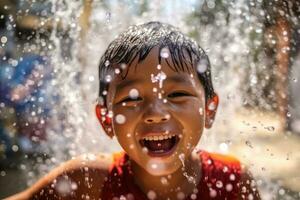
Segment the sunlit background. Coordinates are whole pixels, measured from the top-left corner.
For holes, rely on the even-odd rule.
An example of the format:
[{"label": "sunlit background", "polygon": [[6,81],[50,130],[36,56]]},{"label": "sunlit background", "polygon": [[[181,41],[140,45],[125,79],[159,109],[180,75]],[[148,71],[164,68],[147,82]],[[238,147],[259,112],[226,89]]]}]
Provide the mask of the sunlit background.
[{"label": "sunlit background", "polygon": [[98,93],[98,62],[107,45],[122,31],[131,25],[152,21],[160,21],[169,23],[178,27],[185,33],[194,38],[208,54],[212,65],[213,82],[220,99],[220,108],[213,128],[205,131],[198,148],[237,156],[247,165],[255,177],[263,199],[300,199],[300,50],[300,3],[296,0],[192,0],[188,1],[170,0],[163,1],[155,0],[130,1],[100,0],[0,0],[0,7],[0,198],[19,192],[34,183],[37,179],[62,162],[84,153],[111,152],[121,151],[119,144],[105,135],[96,120],[94,109]]}]

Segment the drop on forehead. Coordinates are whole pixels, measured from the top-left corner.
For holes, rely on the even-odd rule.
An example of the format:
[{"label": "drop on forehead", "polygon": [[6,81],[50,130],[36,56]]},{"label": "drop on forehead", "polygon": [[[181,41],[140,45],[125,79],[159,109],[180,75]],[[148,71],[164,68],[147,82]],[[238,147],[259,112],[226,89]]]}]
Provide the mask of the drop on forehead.
[{"label": "drop on forehead", "polygon": [[[160,70],[170,70],[174,72],[185,72],[190,74],[195,73],[195,71],[191,63],[188,59],[188,58],[187,54],[186,57],[182,57],[182,59],[178,61],[174,61],[174,60],[168,47],[164,47],[162,48],[157,46],[153,48],[145,58],[145,59],[139,62],[139,58],[137,58],[128,66],[129,68],[129,73],[133,74],[140,70],[144,71],[146,67],[152,66],[150,67],[153,69],[153,73]],[[178,62],[184,63],[185,67],[180,67],[177,65],[181,65]],[[173,62],[177,62],[176,64]]]}]

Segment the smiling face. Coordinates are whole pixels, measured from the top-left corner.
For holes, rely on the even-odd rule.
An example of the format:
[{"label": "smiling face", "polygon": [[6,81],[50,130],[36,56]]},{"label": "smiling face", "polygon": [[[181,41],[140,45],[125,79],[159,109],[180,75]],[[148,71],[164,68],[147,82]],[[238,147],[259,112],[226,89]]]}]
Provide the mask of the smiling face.
[{"label": "smiling face", "polygon": [[[192,151],[199,141],[202,134],[205,123],[205,97],[204,90],[195,72],[190,73],[186,72],[176,72],[172,70],[164,60],[159,66],[157,57],[158,53],[158,48],[154,48],[146,58],[146,59],[135,66],[137,62],[133,62],[125,79],[117,76],[111,81],[107,95],[107,102],[111,102],[108,106],[108,110],[113,112],[112,129],[119,143],[129,156],[133,160],[150,174],[155,175],[166,175],[174,172],[182,166],[182,160],[190,156]],[[168,60],[171,64],[171,60]]]}]

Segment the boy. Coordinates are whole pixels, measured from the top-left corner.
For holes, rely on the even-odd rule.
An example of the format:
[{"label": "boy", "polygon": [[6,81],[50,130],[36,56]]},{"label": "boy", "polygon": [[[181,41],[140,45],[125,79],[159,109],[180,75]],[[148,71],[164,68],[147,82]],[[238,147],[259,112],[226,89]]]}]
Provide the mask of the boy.
[{"label": "boy", "polygon": [[239,161],[231,157],[200,151],[196,152],[195,147],[199,141],[204,128],[211,128],[215,116],[218,104],[218,97],[212,86],[209,60],[205,53],[196,43],[172,26],[158,22],[152,22],[131,27],[112,42],[102,57],[100,63],[100,90],[99,101],[96,107],[96,114],[104,130],[109,137],[116,137],[124,151],[111,156],[102,154],[98,156],[86,155],[63,164],[25,191],[8,199],[101,199],[105,200],[128,199],[142,200],[151,199],[260,199],[255,183],[245,168],[241,167]]}]

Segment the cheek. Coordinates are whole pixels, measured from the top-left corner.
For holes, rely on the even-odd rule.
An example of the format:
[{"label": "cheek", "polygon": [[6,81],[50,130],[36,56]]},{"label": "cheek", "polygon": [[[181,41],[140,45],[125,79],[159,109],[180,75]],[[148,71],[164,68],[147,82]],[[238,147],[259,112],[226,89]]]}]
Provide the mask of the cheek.
[{"label": "cheek", "polygon": [[191,101],[183,103],[173,105],[172,111],[177,117],[179,119],[182,121],[191,125],[202,125],[204,122],[204,106],[202,102],[196,101],[192,101],[191,99]]},{"label": "cheek", "polygon": [[138,121],[139,115],[138,117],[139,109],[138,107],[129,108],[127,107],[120,107],[122,106],[115,108],[113,111],[114,115],[113,122],[113,129],[115,134],[118,138],[121,137],[127,140],[130,140],[133,136],[134,138],[135,128]]},{"label": "cheek", "polygon": [[203,131],[204,125],[205,123],[204,110],[202,102],[196,101],[192,101],[179,105],[177,105],[173,110],[173,114],[177,121],[183,126],[183,130],[185,133],[186,139],[189,141],[195,141],[199,139]]},{"label": "cheek", "polygon": [[138,141],[134,138],[136,138],[136,128],[138,123],[139,117],[139,108],[132,108],[125,107],[117,109],[114,110],[113,129],[117,139],[120,145],[131,157],[136,158],[138,155],[138,151],[135,150],[138,148]]}]

